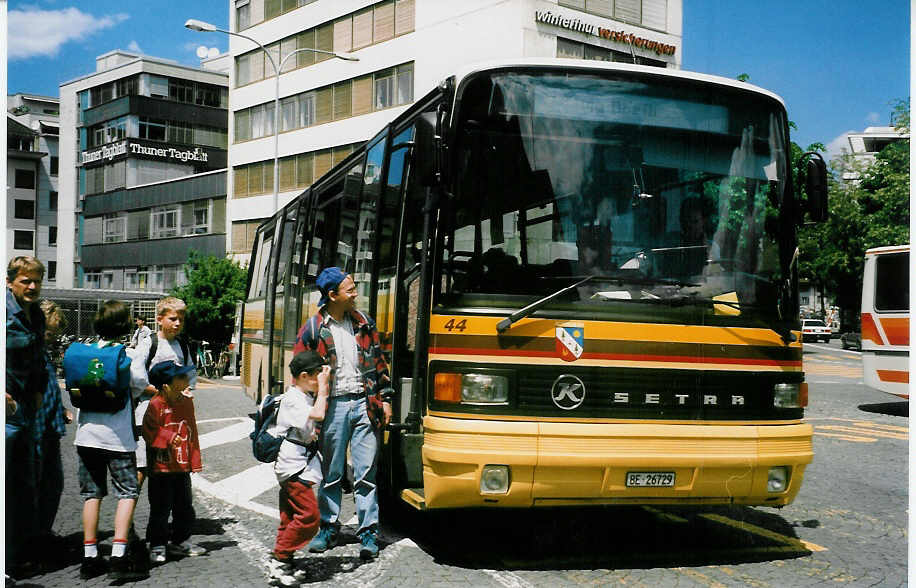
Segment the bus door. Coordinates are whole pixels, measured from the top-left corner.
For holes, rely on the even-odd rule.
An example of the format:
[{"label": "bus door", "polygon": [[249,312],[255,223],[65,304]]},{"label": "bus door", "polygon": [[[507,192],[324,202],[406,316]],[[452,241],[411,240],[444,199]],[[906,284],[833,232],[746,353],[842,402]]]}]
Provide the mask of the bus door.
[{"label": "bus door", "polygon": [[256,237],[251,260],[249,286],[244,309],[244,321],[242,327],[243,361],[243,374],[242,381],[248,396],[259,403],[269,388],[267,381],[269,376],[268,357],[265,353],[270,321],[268,314],[271,305],[268,301],[272,249],[275,235],[276,220],[272,219],[259,227]]},{"label": "bus door", "polygon": [[288,381],[286,366],[291,358],[291,351],[299,325],[299,316],[301,291],[299,277],[303,244],[303,224],[305,220],[301,203],[299,198],[288,205],[282,216],[283,224],[277,253],[277,264],[275,286],[272,290],[273,301],[271,308],[273,314],[270,341],[270,367],[272,379],[272,393],[281,393],[285,388],[284,382]]}]

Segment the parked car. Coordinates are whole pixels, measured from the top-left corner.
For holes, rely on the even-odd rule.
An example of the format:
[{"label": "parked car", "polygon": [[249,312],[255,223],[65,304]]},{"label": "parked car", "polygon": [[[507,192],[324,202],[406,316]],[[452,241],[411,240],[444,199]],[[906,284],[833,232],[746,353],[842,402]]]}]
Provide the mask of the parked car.
[{"label": "parked car", "polygon": [[831,335],[831,330],[821,319],[803,319],[802,324],[802,337],[803,341],[814,341],[821,340],[825,342],[829,342]]},{"label": "parked car", "polygon": [[852,332],[847,332],[842,334],[840,338],[841,344],[843,349],[853,349],[857,351],[861,351],[861,335],[859,331],[854,331]]}]

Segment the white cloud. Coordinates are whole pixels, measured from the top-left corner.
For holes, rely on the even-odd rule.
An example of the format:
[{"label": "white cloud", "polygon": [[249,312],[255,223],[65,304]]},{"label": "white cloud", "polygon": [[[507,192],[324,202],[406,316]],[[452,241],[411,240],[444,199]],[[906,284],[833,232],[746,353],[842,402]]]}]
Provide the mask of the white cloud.
[{"label": "white cloud", "polygon": [[119,14],[103,16],[96,16],[82,12],[74,7],[57,10],[44,10],[33,7],[8,10],[8,59],[13,60],[39,56],[53,57],[57,55],[61,47],[68,42],[81,40],[99,31],[113,27],[129,18],[127,14]]},{"label": "white cloud", "polygon": [[881,123],[881,115],[876,112],[869,112],[865,119],[866,123],[867,123],[873,126]]},{"label": "white cloud", "polygon": [[143,52],[136,40],[132,40],[128,46],[127,49],[134,52],[143,54]]},{"label": "white cloud", "polygon": [[846,152],[850,152],[850,148],[847,134],[857,132],[853,130],[849,130],[835,138],[826,145],[827,151],[827,161],[830,161]]}]

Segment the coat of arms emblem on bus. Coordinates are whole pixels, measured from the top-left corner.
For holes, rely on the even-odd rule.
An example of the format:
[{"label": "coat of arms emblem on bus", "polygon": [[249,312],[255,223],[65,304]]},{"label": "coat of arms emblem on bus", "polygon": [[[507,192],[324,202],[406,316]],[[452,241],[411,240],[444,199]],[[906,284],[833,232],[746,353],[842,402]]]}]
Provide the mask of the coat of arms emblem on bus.
[{"label": "coat of arms emblem on bus", "polygon": [[556,350],[560,358],[568,362],[574,361],[581,357],[584,350],[584,329],[581,327],[556,327]]}]

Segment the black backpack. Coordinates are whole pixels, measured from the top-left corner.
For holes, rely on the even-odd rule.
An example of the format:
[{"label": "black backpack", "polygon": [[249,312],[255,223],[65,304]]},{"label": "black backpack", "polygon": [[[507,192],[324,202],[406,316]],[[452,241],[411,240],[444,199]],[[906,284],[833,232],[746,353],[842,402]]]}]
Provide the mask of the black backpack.
[{"label": "black backpack", "polygon": [[317,441],[309,443],[277,434],[276,427],[277,413],[282,399],[280,395],[275,396],[267,395],[257,412],[248,415],[254,420],[254,428],[250,436],[252,443],[252,451],[255,458],[260,462],[269,463],[275,462],[278,456],[281,444],[285,440],[308,449],[307,460],[309,461],[317,454],[318,448]]}]

